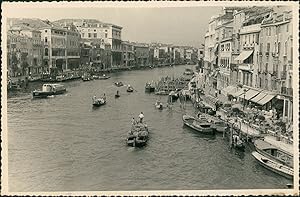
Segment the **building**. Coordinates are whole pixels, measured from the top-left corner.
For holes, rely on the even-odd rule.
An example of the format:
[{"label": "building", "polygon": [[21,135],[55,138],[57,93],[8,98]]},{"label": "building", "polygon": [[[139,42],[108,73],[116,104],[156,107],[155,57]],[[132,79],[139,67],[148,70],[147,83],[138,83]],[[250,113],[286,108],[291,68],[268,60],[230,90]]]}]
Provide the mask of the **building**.
[{"label": "building", "polygon": [[137,67],[145,67],[149,65],[149,54],[150,56],[149,46],[145,44],[141,43],[134,43],[135,61]]},{"label": "building", "polygon": [[290,10],[284,10],[281,6],[276,10],[275,10],[262,22],[260,36],[261,44],[260,42],[259,57],[259,62],[258,87],[262,89],[267,90],[271,92],[277,93],[277,97],[281,102],[277,102],[278,105],[283,107],[282,112],[283,121],[287,121],[291,125],[292,121],[293,92],[292,83],[293,72],[292,74],[293,66],[293,46],[292,13]]},{"label": "building", "polygon": [[131,67],[135,66],[135,57],[134,48],[134,44],[129,42],[130,41],[122,41],[123,60],[123,65],[127,67]]},{"label": "building", "polygon": [[113,24],[101,22],[101,21],[94,19],[63,19],[55,22],[61,24],[69,23],[73,23],[76,27],[80,33],[83,41],[96,42],[101,42],[104,49],[105,45],[105,44],[109,44],[111,47],[111,66],[120,66],[123,64],[122,51],[122,41],[121,37],[122,31],[122,27]]},{"label": "building", "polygon": [[41,74],[48,69],[43,66],[43,61],[42,57],[43,51],[43,45],[41,39],[41,32],[33,28],[32,28],[25,24],[20,24],[18,25],[11,26],[8,32],[8,40],[7,44],[8,50],[8,68],[10,76],[15,76],[18,72],[20,76],[21,75],[29,75],[36,76]]}]

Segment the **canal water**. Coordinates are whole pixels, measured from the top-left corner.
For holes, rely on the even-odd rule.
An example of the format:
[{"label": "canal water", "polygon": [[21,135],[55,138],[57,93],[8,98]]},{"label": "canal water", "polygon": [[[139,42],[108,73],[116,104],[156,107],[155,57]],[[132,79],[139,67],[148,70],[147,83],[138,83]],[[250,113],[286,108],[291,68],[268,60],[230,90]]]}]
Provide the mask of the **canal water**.
[{"label": "canal water", "polygon": [[[195,111],[191,103],[187,103],[185,110],[181,109],[178,103],[174,103],[172,110],[166,109],[160,111],[154,108],[154,103],[158,99],[166,103],[167,97],[144,93],[144,86],[147,81],[157,80],[162,76],[180,76],[187,67],[192,68],[192,66],[177,66],[145,70],[121,72],[112,74],[110,79],[85,82],[79,80],[64,83],[68,91],[65,95],[61,95],[46,99],[31,99],[30,90],[40,87],[41,83],[32,84],[27,92],[11,96],[8,100],[8,155],[9,191],[46,191],[88,191],[111,190],[183,190],[218,189],[284,188],[290,181],[260,166],[251,155],[249,146],[244,153],[230,150],[228,142],[219,135],[212,137],[204,136],[184,126],[182,122],[182,115],[186,113],[194,115]],[[150,130],[150,138],[146,147],[142,148],[136,148],[128,147],[125,142],[126,135],[130,128],[132,116],[136,118],[140,112],[144,112],[146,121]],[[107,99],[107,104],[96,109],[92,108],[92,99],[93,95],[102,96],[105,92]],[[126,93],[126,87],[117,87],[112,84],[116,81],[121,81],[134,87],[136,91],[132,93]],[[118,89],[122,97],[117,99],[113,98]]]}]

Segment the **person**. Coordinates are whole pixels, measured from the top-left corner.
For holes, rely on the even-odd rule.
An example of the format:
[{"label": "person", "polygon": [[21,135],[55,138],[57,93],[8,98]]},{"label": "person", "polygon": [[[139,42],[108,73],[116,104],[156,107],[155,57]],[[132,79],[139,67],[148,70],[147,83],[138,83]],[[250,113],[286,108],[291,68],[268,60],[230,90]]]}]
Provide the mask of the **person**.
[{"label": "person", "polygon": [[96,101],[96,96],[94,94],[93,99],[93,101]]},{"label": "person", "polygon": [[132,119],[132,125],[135,125],[136,123],[134,116]]},{"label": "person", "polygon": [[117,89],[117,95],[119,95],[119,91]]},{"label": "person", "polygon": [[141,124],[143,121],[144,115],[142,111],[139,116],[140,122]]},{"label": "person", "polygon": [[104,100],[106,100],[106,96],[104,92],[103,99]]}]

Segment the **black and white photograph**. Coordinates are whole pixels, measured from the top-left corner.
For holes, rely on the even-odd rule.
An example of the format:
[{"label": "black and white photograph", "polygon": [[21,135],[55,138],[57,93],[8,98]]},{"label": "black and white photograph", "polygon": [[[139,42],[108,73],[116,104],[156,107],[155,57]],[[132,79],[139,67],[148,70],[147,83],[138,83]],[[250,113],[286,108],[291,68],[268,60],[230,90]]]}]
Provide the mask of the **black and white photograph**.
[{"label": "black and white photograph", "polygon": [[299,3],[282,1],[274,2],[150,2],[2,2],[1,47],[2,51],[1,106],[1,194],[8,195],[209,195],[299,195],[299,51]]}]

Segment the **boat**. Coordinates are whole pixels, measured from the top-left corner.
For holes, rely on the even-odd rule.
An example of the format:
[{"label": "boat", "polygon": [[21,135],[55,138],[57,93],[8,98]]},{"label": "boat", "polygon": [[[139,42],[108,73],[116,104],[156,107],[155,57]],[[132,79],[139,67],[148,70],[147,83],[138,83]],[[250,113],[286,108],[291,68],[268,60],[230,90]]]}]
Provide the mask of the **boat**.
[{"label": "boat", "polygon": [[98,107],[103,105],[106,104],[106,99],[102,98],[98,98],[97,100],[97,98],[93,98],[93,106]]},{"label": "boat", "polygon": [[106,76],[104,73],[101,77],[100,75],[98,79],[103,80],[109,79],[110,77],[111,76]]},{"label": "boat", "polygon": [[184,124],[189,127],[204,134],[215,134],[215,132],[213,128],[211,123],[209,122],[208,121],[205,117],[201,116],[198,118],[192,117],[194,116],[187,115],[183,115],[182,119],[183,119]]},{"label": "boat", "polygon": [[155,86],[152,84],[148,82],[147,82],[145,86],[145,92],[149,92],[150,93],[155,91]]},{"label": "boat", "polygon": [[157,95],[168,95],[168,92],[164,91],[159,91],[154,93]]},{"label": "boat", "polygon": [[222,133],[226,132],[226,131],[228,127],[228,126],[225,122],[221,121],[215,121],[213,124],[213,128],[218,132]]},{"label": "boat", "polygon": [[188,68],[186,68],[183,74],[186,75],[193,75],[194,73],[194,71],[192,69]]},{"label": "boat", "polygon": [[126,91],[129,92],[133,92],[134,90],[129,84],[128,87]]},{"label": "boat", "polygon": [[82,78],[83,81],[90,81],[91,79],[91,77],[87,75],[83,75]]},{"label": "boat", "polygon": [[156,108],[160,110],[164,109],[163,108],[163,104],[160,102],[156,102],[155,105]]},{"label": "boat", "polygon": [[118,87],[120,87],[124,85],[122,82],[115,82],[115,85]]},{"label": "boat", "polygon": [[232,137],[232,147],[236,149],[244,151],[245,149],[245,145],[243,140],[241,139],[240,139],[239,135],[235,134],[233,134]]},{"label": "boat", "polygon": [[135,123],[132,127],[130,131],[128,132],[127,139],[127,144],[128,146],[137,147],[141,147],[146,145],[148,140],[149,134],[148,128],[146,124],[142,123]]},{"label": "boat", "polygon": [[119,91],[117,91],[116,95],[115,93],[115,98],[119,98],[120,96]]},{"label": "boat", "polygon": [[179,98],[179,94],[174,91],[171,91],[169,94],[169,100],[170,102],[174,102]]},{"label": "boat", "polygon": [[60,84],[43,84],[42,89],[43,90],[34,90],[32,93],[33,98],[45,98],[49,96],[55,95],[62,94],[66,92],[66,88],[62,85]]},{"label": "boat", "polygon": [[292,153],[290,153],[279,148],[263,140],[259,139],[255,140],[254,144],[256,151],[252,152],[252,156],[263,166],[270,170],[283,176],[287,178],[293,178],[294,171],[293,168],[293,157]]}]

